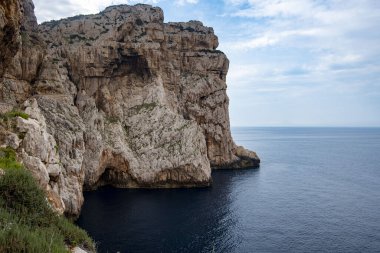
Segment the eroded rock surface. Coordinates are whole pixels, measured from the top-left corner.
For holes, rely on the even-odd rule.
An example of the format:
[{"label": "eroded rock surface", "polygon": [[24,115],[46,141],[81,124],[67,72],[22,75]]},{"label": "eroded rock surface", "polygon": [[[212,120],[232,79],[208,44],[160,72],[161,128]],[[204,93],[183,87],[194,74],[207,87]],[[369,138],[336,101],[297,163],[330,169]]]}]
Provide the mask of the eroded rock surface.
[{"label": "eroded rock surface", "polygon": [[234,144],[230,132],[226,78],[229,63],[224,53],[217,50],[218,40],[212,29],[197,21],[182,23],[164,23],[163,11],[159,8],[141,4],[133,6],[122,5],[109,7],[99,14],[69,18],[37,25],[33,12],[33,4],[27,0],[13,1],[15,5],[0,4],[0,55],[2,71],[0,77],[0,109],[19,107],[30,115],[30,119],[17,118],[18,131],[24,133],[23,141],[7,133],[6,140],[16,148],[25,166],[32,171],[46,190],[56,207],[71,215],[78,215],[83,201],[82,189],[93,189],[101,185],[110,184],[119,187],[183,187],[208,186],[211,182],[211,168],[227,168],[258,167],[259,160],[256,154]]}]

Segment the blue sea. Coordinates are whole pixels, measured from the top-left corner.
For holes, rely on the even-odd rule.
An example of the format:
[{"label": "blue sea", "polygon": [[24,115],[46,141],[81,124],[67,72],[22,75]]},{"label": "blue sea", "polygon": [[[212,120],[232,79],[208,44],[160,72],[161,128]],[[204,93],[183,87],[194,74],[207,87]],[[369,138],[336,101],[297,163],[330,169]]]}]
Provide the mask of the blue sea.
[{"label": "blue sea", "polygon": [[137,189],[117,189],[105,187],[93,192],[86,192],[84,206],[77,224],[88,231],[98,244],[98,252],[237,252],[380,252],[380,128],[266,128],[232,128],[235,143],[256,151],[262,160],[260,169],[213,171],[213,187],[200,189],[161,189],[157,190]]}]

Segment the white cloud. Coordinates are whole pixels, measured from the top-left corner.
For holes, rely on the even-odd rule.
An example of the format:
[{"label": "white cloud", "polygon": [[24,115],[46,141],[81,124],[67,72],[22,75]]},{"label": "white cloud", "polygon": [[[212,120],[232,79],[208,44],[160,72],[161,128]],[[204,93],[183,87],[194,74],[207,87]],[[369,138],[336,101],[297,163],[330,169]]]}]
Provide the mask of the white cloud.
[{"label": "white cloud", "polygon": [[[308,1],[306,0],[302,1],[296,0],[252,0],[246,1],[252,7],[245,9],[241,10],[233,14],[237,16],[248,17],[266,17],[285,16],[283,17],[292,16],[300,16],[305,15],[312,10],[314,10],[313,6],[312,1]],[[244,3],[240,0],[240,4]]]},{"label": "white cloud", "polygon": [[[82,14],[94,14],[99,12],[103,10],[107,7],[113,5],[122,4],[126,4],[133,5],[138,3],[142,3],[147,4],[156,5],[165,0],[89,0],[91,1],[83,0],[34,0],[35,8],[35,12],[39,23],[46,21],[59,19],[63,18],[77,15]],[[200,1],[198,0],[176,0],[172,2],[177,5],[196,4]]]},{"label": "white cloud", "polygon": [[264,36],[258,38],[250,39],[252,40],[238,42],[231,45],[230,46],[235,49],[240,49],[242,50],[251,49],[269,46],[276,44],[279,40],[279,36],[264,35]]},{"label": "white cloud", "polygon": [[[371,64],[379,64],[380,48],[380,31],[377,26],[380,22],[380,4],[370,0],[357,1],[351,0],[344,1],[336,0],[326,1],[295,0],[224,0],[228,4],[237,6],[230,15],[234,17],[245,17],[244,36],[237,37],[230,41],[223,43],[224,49],[232,54],[242,54],[237,51],[242,51],[257,57],[259,50],[266,50],[271,57],[262,58],[262,63],[273,66],[280,64],[296,64],[291,68],[298,69],[304,68],[305,62],[307,62],[307,68],[313,70],[308,73],[311,76],[321,72],[331,78],[335,78],[333,72],[351,71],[355,69],[361,69],[361,76],[365,75],[365,69]],[[285,54],[289,50],[294,50],[294,56],[289,56],[288,62],[274,62],[273,60]],[[276,75],[283,77],[283,72],[272,73],[272,78],[276,81]]]},{"label": "white cloud", "polygon": [[323,55],[320,58],[319,65],[315,68],[322,71],[331,69],[337,66],[346,67],[351,67],[352,70],[352,66],[357,64],[360,63],[358,67],[363,67],[363,56],[362,56],[358,54],[342,54],[333,53],[329,54]]},{"label": "white cloud", "polygon": [[275,31],[265,33],[258,37],[252,39],[234,42],[226,43],[226,46],[232,48],[232,49],[243,50],[259,48],[270,46],[272,46],[292,36],[296,37],[301,36],[324,36],[328,32],[321,29],[312,29],[306,30],[299,29],[301,30],[291,30],[280,32],[273,32]]},{"label": "white cloud", "polygon": [[200,1],[198,0],[175,0],[175,3],[179,5],[192,4],[196,4]]}]

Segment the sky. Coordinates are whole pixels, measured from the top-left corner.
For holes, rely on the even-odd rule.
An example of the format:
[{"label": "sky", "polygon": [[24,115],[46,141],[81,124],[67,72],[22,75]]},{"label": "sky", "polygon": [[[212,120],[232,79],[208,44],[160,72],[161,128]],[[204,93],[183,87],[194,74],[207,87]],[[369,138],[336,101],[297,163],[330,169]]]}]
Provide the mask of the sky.
[{"label": "sky", "polygon": [[219,38],[219,49],[225,53],[231,62],[227,77],[228,93],[230,100],[230,118],[232,126],[360,126],[380,127],[380,0],[187,0],[147,0],[143,1],[127,0],[34,0],[36,16],[39,22],[81,14],[97,13],[109,5],[145,3],[160,7],[164,10],[165,22],[178,21],[201,20],[204,25],[213,27],[216,34]]}]

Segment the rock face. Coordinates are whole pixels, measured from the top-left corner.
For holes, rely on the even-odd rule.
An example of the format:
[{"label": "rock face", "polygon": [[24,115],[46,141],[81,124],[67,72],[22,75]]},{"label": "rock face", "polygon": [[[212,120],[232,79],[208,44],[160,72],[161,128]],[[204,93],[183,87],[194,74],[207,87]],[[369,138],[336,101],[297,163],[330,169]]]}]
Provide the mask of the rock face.
[{"label": "rock face", "polygon": [[230,168],[257,167],[260,161],[256,154],[234,144],[230,132],[226,86],[226,77],[229,62],[225,55],[217,50],[218,40],[211,28],[203,26],[198,20],[185,23],[164,23],[163,13],[160,8],[140,4],[133,6],[122,5],[110,7],[97,15],[79,16],[37,25],[33,12],[33,4],[27,0],[12,0],[12,5],[0,3],[0,56],[1,64],[0,87],[1,109],[19,107],[31,116],[28,120],[17,118],[17,131],[24,133],[25,137],[14,145],[26,167],[32,171],[47,190],[55,206],[70,215],[78,215],[83,201],[82,189],[93,189],[101,185],[109,184],[119,187],[183,187],[208,186],[211,182],[211,168]]}]

